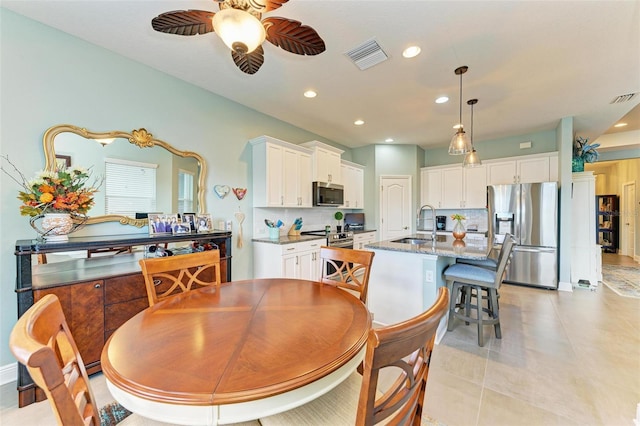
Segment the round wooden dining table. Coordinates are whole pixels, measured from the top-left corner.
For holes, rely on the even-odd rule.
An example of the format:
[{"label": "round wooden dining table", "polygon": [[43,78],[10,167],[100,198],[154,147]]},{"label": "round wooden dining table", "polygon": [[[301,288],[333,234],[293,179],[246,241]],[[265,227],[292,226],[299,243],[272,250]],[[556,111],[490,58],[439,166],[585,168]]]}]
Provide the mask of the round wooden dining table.
[{"label": "round wooden dining table", "polygon": [[137,314],[115,331],[105,345],[101,357],[102,369],[113,397],[125,407],[138,414],[155,420],[184,425],[214,425],[253,420],[297,407],[324,394],[347,378],[357,367],[364,357],[368,332],[371,326],[371,317],[366,307],[358,298],[339,288],[312,281],[292,279],[256,279],[226,283],[218,289],[206,287],[170,297]]}]

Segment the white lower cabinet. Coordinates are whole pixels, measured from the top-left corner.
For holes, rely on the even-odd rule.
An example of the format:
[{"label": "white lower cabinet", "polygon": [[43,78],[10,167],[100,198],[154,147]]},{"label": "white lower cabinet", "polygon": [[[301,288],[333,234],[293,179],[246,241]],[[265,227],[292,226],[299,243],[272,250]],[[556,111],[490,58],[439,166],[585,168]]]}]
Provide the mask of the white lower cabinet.
[{"label": "white lower cabinet", "polygon": [[366,232],[354,234],[354,249],[361,250],[367,250],[364,245],[370,244],[376,242],[376,231]]},{"label": "white lower cabinet", "polygon": [[325,242],[324,238],[297,243],[283,244],[278,244],[263,242],[254,242],[254,278],[295,278],[313,280],[318,280],[321,276],[321,269],[320,248]]}]

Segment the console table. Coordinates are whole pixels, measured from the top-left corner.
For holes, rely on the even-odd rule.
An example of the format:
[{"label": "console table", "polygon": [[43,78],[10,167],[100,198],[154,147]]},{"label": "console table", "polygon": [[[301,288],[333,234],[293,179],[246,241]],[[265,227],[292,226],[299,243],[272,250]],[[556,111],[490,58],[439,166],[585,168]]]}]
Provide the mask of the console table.
[{"label": "console table", "polygon": [[[72,237],[68,242],[50,243],[40,240],[17,240],[15,253],[17,265],[16,290],[19,317],[45,294],[55,294],[60,299],[66,318],[89,374],[101,371],[100,356],[105,342],[118,327],[139,312],[148,307],[146,289],[138,262],[148,251],[148,247],[169,244],[176,247],[175,254],[191,252],[197,246],[209,246],[220,249],[222,281],[231,281],[231,232],[224,232],[171,235],[156,235],[138,234],[106,236]],[[33,264],[31,259],[38,255],[87,250],[97,251],[115,247],[133,247],[133,251],[120,254],[76,259],[44,264]],[[18,401],[20,407],[46,399],[44,392],[35,386],[25,367],[19,364],[17,381]]]}]

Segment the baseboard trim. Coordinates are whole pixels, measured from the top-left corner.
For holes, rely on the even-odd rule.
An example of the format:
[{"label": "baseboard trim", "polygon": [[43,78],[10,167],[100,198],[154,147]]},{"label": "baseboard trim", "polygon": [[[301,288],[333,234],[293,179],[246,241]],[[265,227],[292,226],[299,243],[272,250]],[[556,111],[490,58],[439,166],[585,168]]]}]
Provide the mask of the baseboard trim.
[{"label": "baseboard trim", "polygon": [[15,382],[17,379],[17,363],[12,363],[4,366],[0,366],[0,386],[11,382]]},{"label": "baseboard trim", "polygon": [[570,282],[566,282],[560,281],[559,283],[558,290],[561,291],[573,292],[573,287],[571,283]]}]

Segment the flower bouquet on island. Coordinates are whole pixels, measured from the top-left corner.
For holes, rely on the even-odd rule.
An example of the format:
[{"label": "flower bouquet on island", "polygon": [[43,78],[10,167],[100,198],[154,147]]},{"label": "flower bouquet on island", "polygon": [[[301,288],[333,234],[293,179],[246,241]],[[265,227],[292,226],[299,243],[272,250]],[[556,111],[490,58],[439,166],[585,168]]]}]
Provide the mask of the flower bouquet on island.
[{"label": "flower bouquet on island", "polygon": [[466,216],[459,214],[452,214],[450,218],[456,221],[454,225],[453,230],[453,235],[456,240],[462,240],[466,235],[466,228],[465,230],[463,223],[462,225],[462,220],[466,220]]}]

